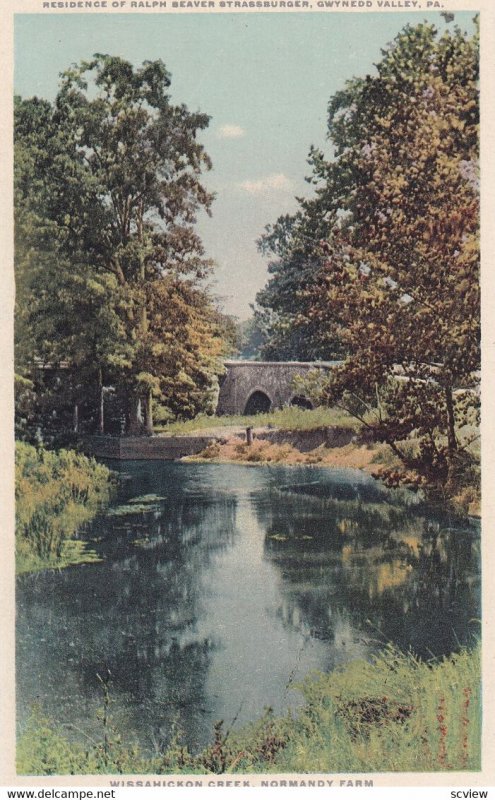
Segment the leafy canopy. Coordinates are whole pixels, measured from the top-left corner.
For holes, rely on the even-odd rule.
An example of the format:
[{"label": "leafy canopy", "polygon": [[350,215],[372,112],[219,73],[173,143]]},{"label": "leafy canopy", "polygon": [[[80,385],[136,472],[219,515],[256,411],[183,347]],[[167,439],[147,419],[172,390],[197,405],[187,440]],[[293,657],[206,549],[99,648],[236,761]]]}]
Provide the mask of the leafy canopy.
[{"label": "leafy canopy", "polygon": [[441,35],[427,23],[406,27],[383,53],[374,75],[352,80],[329,101],[328,133],[333,149],[332,159],[313,148],[310,154],[315,197],[301,201],[299,212],[293,218],[282,218],[264,235],[261,246],[277,256],[267,288],[259,295],[258,302],[276,316],[271,343],[276,350],[283,326],[305,343],[299,353],[316,357],[345,354],[344,364],[335,371],[329,384],[319,388],[319,397],[329,403],[339,402],[365,419],[375,438],[389,442],[404,457],[396,442],[412,436],[420,438],[420,453],[415,463],[441,482],[449,479],[464,456],[458,441],[458,429],[474,419],[478,401],[475,388],[480,359],[479,341],[478,34],[468,36],[456,28]]},{"label": "leafy canopy", "polygon": [[209,117],[172,103],[168,91],[172,78],[161,61],[146,62],[137,69],[121,58],[97,53],[93,60],[72,66],[63,75],[54,105],[40,99],[18,100],[16,108],[16,190],[18,310],[18,358],[20,370],[28,377],[34,360],[56,364],[66,361],[76,370],[64,386],[72,401],[84,403],[90,381],[97,396],[104,382],[115,386],[130,430],[139,431],[139,399],[146,402],[145,422],[152,431],[152,397],[173,411],[186,416],[209,407],[224,348],[223,331],[225,325],[202,283],[212,269],[195,228],[198,211],[210,212],[212,198],[201,182],[201,174],[212,165],[197,135],[208,126]]}]

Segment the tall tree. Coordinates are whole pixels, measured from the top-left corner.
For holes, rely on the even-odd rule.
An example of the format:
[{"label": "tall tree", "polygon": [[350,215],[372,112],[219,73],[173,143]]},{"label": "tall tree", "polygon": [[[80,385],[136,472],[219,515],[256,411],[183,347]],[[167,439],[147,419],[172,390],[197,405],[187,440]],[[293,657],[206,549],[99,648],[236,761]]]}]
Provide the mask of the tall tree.
[{"label": "tall tree", "polygon": [[326,239],[332,228],[331,220],[321,206],[319,195],[308,200],[300,199],[300,209],[294,214],[280,217],[275,224],[267,226],[258,243],[259,251],[270,259],[268,269],[270,277],[265,287],[257,294],[254,315],[255,326],[264,334],[261,348],[262,356],[269,359],[288,360],[332,359],[343,355],[342,343],[333,327],[322,326],[314,319],[307,291],[312,285],[323,263],[324,254],[320,246],[320,241]]},{"label": "tall tree", "polygon": [[[21,379],[18,383],[21,427],[31,418],[28,428],[50,419],[54,411],[58,414],[72,405],[76,406],[95,389],[95,378],[102,369],[121,362],[125,355],[122,323],[118,315],[115,295],[116,283],[109,275],[99,274],[80,246],[77,251],[67,247],[67,216],[61,214],[80,203],[86,191],[84,175],[79,169],[76,182],[74,177],[78,169],[77,153],[67,134],[53,119],[53,109],[48,102],[35,98],[25,102],[16,97],[15,115],[15,193],[16,343],[16,369]],[[57,378],[46,367],[59,365],[69,361],[72,370],[64,370],[63,379]],[[22,395],[31,399],[30,408],[23,402]],[[36,380],[37,391],[32,393],[32,379]],[[67,189],[74,185],[72,200]],[[99,405],[95,395],[93,405]]]},{"label": "tall tree", "polygon": [[387,441],[405,458],[398,443],[413,434],[421,440],[421,452],[413,461],[440,482],[452,482],[465,454],[458,442],[458,428],[473,418],[479,401],[475,389],[480,359],[479,342],[478,37],[465,35],[457,28],[439,36],[434,26],[423,24],[405,28],[383,54],[375,75],[353,80],[329,102],[329,133],[335,156],[329,161],[317,150],[312,150],[313,178],[318,187],[314,204],[331,224],[330,234],[312,245],[321,262],[305,287],[301,282],[295,296],[308,323],[338,336],[348,355],[322,394],[327,402],[340,402],[363,417],[377,439]]},{"label": "tall tree", "polygon": [[[143,399],[146,430],[152,432],[152,396],[169,401],[175,380],[183,396],[185,384],[196,398],[189,406],[196,411],[201,403],[194,377],[200,375],[204,402],[208,402],[223,345],[211,301],[200,284],[211,267],[194,227],[199,209],[209,210],[212,198],[200,181],[201,171],[210,168],[210,161],[196,135],[209,124],[207,116],[170,103],[170,75],[161,61],[146,62],[138,69],[120,58],[97,54],[94,59],[65,71],[54,108],[35,100],[19,104],[18,143],[22,152],[29,152],[40,186],[38,207],[43,207],[42,218],[55,233],[49,253],[52,270],[40,265],[27,271],[35,301],[37,320],[33,325],[33,308],[29,312],[29,329],[37,334],[36,350],[42,359],[61,360],[61,349],[72,365],[85,361],[101,391],[104,382],[116,384],[129,399],[127,426],[130,433],[142,430],[139,409]],[[19,159],[19,207],[32,205],[23,159]],[[41,134],[31,123],[35,106],[43,107]],[[29,232],[21,225],[19,235],[30,241]],[[54,326],[43,336],[43,327]],[[37,234],[43,225],[35,221]]]}]

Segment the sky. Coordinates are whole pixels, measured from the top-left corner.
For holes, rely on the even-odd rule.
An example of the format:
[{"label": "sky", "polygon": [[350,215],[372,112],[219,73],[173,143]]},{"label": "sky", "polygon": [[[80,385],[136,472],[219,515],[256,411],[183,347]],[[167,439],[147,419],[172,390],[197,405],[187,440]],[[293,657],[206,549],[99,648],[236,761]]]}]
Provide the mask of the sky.
[{"label": "sky", "polygon": [[[201,140],[213,161],[213,168],[203,181],[216,195],[211,218],[202,213],[197,224],[207,252],[216,264],[211,286],[214,293],[221,298],[223,310],[244,320],[250,316],[250,305],[267,280],[267,260],[259,254],[256,244],[266,225],[297,208],[295,197],[310,194],[311,188],[304,179],[311,171],[306,161],[311,144],[326,149],[326,112],[329,98],[352,77],[373,72],[373,64],[380,60],[380,49],[386,46],[407,23],[416,24],[426,19],[443,28],[445,23],[438,13],[358,13],[310,12],[306,13],[112,14],[89,12],[81,14],[18,14],[15,18],[15,92],[25,98],[36,95],[53,101],[62,71],[97,52],[120,56],[138,66],[145,60],[162,59],[173,76],[170,93],[173,103],[185,103],[191,111],[202,111],[211,117],[209,128],[201,134]],[[472,12],[457,12],[454,23],[471,30]]]}]

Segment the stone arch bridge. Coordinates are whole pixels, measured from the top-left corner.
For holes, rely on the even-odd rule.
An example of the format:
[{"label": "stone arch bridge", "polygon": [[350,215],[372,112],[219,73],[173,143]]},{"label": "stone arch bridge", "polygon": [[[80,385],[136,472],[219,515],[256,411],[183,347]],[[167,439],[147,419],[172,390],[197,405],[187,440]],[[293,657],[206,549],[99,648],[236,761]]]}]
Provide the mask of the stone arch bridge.
[{"label": "stone arch bridge", "polygon": [[341,362],[266,362],[229,360],[225,362],[226,373],[221,380],[217,409],[217,415],[250,414],[264,412],[292,404],[308,408],[312,407],[311,402],[297,391],[294,385],[295,376],[303,376],[314,369],[329,370]]}]

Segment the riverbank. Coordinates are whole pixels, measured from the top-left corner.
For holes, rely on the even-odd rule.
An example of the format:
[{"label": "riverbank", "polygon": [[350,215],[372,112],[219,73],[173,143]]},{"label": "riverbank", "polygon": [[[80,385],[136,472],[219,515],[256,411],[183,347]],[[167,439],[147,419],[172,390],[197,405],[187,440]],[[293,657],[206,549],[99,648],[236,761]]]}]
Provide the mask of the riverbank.
[{"label": "riverbank", "polygon": [[[218,463],[235,463],[247,465],[312,465],[322,467],[359,469],[386,483],[389,488],[403,486],[428,493],[430,488],[425,478],[414,471],[406,468],[388,445],[363,441],[363,436],[355,429],[337,426],[313,429],[309,428],[292,430],[269,427],[253,427],[251,431],[252,441],[248,444],[246,432],[239,426],[212,429],[210,433],[218,438],[197,454],[185,457],[183,461]],[[461,487],[454,496],[440,498],[442,503],[457,513],[479,518],[481,514],[481,506],[479,486],[469,484]]]},{"label": "riverbank", "polygon": [[[187,422],[175,423],[156,430],[163,437],[208,435],[215,439],[200,452],[183,458],[183,461],[252,464],[314,465],[332,467],[361,469],[377,477],[392,469],[403,470],[403,466],[387,445],[366,442],[360,422],[341,410],[321,407],[309,410],[296,407],[289,407],[268,413],[249,416],[212,417],[198,417]],[[252,443],[247,443],[247,428],[251,429]],[[410,474],[411,482],[418,477]]]},{"label": "riverbank", "polygon": [[[240,431],[231,434],[226,430],[217,432],[218,439],[196,455],[185,457],[184,461],[250,464],[268,465],[273,464],[292,465],[314,465],[341,468],[351,468],[360,469],[378,477],[384,468],[384,463],[380,463],[380,459],[385,459],[386,446],[359,443],[351,436],[346,443],[338,444],[341,439],[341,431],[337,429],[329,429],[300,432],[255,428],[252,432],[253,440],[250,444],[246,442],[246,435]],[[332,437],[336,444],[326,443]]]},{"label": "riverbank", "polygon": [[52,568],[59,568],[78,563],[96,561],[97,555],[87,547],[86,542],[76,537],[86,523],[94,517],[101,505],[109,499],[112,483],[110,469],[74,451],[65,450],[54,452],[36,448],[24,442],[16,442],[16,574]]},{"label": "riverbank", "polygon": [[19,740],[17,756],[19,774],[42,775],[59,774],[146,774],[301,773],[474,771],[480,769],[481,720],[480,648],[465,650],[436,662],[426,663],[389,647],[370,661],[355,661],[330,673],[309,676],[299,688],[304,696],[304,704],[295,715],[277,718],[269,711],[262,718],[239,731],[225,730],[221,722],[215,724],[211,744],[198,754],[192,754],[182,742],[181,731],[175,730],[167,750],[152,756],[146,755],[137,745],[124,741],[122,732],[114,730],[111,715],[111,682],[102,685],[101,739],[92,743],[71,741],[49,720],[34,714]]}]

